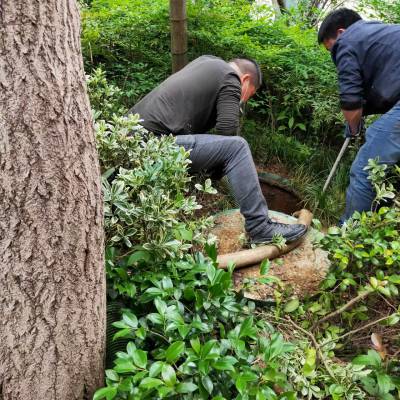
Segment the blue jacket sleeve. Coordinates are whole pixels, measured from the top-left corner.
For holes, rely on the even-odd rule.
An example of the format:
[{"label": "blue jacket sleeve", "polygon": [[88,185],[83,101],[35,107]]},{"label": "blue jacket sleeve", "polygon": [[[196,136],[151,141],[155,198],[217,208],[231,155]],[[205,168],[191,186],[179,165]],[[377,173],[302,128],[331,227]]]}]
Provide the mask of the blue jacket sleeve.
[{"label": "blue jacket sleeve", "polygon": [[343,42],[339,42],[335,53],[333,56],[338,72],[339,90],[341,107],[345,110],[351,110],[358,109],[363,107],[364,97],[363,81],[360,64],[355,51],[350,44]]}]

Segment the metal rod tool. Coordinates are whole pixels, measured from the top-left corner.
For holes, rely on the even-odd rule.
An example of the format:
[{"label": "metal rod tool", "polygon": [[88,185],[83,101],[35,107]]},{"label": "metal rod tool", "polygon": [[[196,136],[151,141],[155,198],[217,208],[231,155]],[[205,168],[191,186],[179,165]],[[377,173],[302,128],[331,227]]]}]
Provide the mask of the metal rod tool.
[{"label": "metal rod tool", "polygon": [[337,169],[338,165],[342,158],[345,151],[350,143],[351,137],[346,137],[346,138],[339,153],[333,166],[325,183],[323,189],[323,193],[325,192],[335,173]]}]

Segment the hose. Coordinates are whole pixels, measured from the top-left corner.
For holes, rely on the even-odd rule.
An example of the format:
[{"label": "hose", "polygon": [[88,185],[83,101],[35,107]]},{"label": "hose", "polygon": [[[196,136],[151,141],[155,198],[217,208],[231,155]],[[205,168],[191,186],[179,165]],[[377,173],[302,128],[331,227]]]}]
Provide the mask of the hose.
[{"label": "hose", "polygon": [[[219,268],[226,269],[229,263],[234,263],[236,268],[240,268],[251,265],[254,265],[261,262],[265,259],[274,259],[292,250],[301,244],[305,237],[305,234],[303,237],[296,241],[279,248],[272,244],[261,246],[255,248],[232,253],[224,254],[217,257],[217,261]],[[303,209],[294,214],[298,219],[297,223],[306,225],[308,228],[311,224],[313,215],[310,211]]]}]

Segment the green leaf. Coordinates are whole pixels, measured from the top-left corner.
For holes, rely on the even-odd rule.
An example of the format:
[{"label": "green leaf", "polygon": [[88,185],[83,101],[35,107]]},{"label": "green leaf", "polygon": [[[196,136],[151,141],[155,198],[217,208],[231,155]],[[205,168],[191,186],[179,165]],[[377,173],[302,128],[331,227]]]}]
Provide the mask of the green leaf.
[{"label": "green leaf", "polygon": [[215,345],[216,341],[217,340],[210,340],[204,344],[201,350],[201,355],[199,356],[203,359],[207,358],[206,357],[211,351]]},{"label": "green leaf", "polygon": [[247,385],[247,381],[241,374],[236,380],[235,385],[240,394],[242,394],[245,392]]},{"label": "green leaf", "polygon": [[211,395],[211,394],[213,390],[213,383],[209,376],[207,375],[205,375],[202,379],[201,381],[203,386],[207,392]]},{"label": "green leaf", "polygon": [[176,375],[175,371],[172,366],[168,365],[169,364],[164,364],[162,368],[161,374],[162,378],[167,386],[172,387],[175,385],[176,381]]},{"label": "green leaf", "polygon": [[341,232],[340,228],[335,226],[333,226],[328,228],[328,234],[331,235],[339,235]]},{"label": "green leaf", "polygon": [[154,388],[164,384],[162,380],[150,377],[146,377],[141,381],[139,386],[146,390]]},{"label": "green leaf", "polygon": [[393,283],[398,284],[400,284],[400,275],[392,275],[388,277],[388,280]]},{"label": "green leaf", "polygon": [[149,375],[150,377],[154,377],[158,376],[161,372],[162,368],[164,364],[164,363],[160,361],[156,361],[150,366],[149,371]]},{"label": "green leaf", "polygon": [[128,360],[124,360],[118,359],[114,368],[114,370],[118,373],[126,373],[133,372],[137,370],[133,363],[132,362]]},{"label": "green leaf", "polygon": [[116,168],[114,167],[113,167],[109,169],[102,174],[102,178],[105,179],[107,179],[115,172]]},{"label": "green leaf", "polygon": [[263,260],[260,266],[260,275],[265,275],[269,272],[271,265],[271,263],[269,259],[264,259],[266,260]]},{"label": "green leaf", "polygon": [[137,317],[134,314],[125,312],[123,314],[123,321],[130,327],[136,330],[138,323]]},{"label": "green leaf", "polygon": [[377,372],[377,380],[379,388],[379,390],[383,393],[387,393],[391,390],[392,386],[392,382],[390,376],[389,376],[386,374]]},{"label": "green leaf", "polygon": [[284,306],[284,311],[288,313],[290,313],[296,310],[299,306],[299,299],[297,298],[295,298],[286,303],[285,308]]},{"label": "green leaf", "polygon": [[254,337],[256,333],[256,328],[253,327],[253,318],[251,317],[247,317],[242,323],[240,327],[239,336],[239,338],[248,337]]},{"label": "green leaf", "polygon": [[196,339],[191,339],[190,342],[191,345],[196,354],[199,354],[200,352],[201,346],[199,338],[194,338]]},{"label": "green leaf", "polygon": [[390,326],[396,325],[400,320],[400,314],[391,314],[384,322],[384,324]]},{"label": "green leaf", "polygon": [[117,388],[115,387],[104,387],[106,388],[102,388],[96,391],[94,395],[93,400],[97,400],[104,399],[110,400],[114,398],[116,396],[117,392]]},{"label": "green leaf", "polygon": [[119,338],[127,337],[131,337],[132,335],[132,330],[129,328],[125,328],[115,333],[113,337],[113,340],[115,340]]},{"label": "green leaf", "polygon": [[178,384],[176,388],[176,392],[181,394],[190,393],[191,393],[197,390],[198,386],[191,382],[182,382]]},{"label": "green leaf", "polygon": [[118,391],[121,392],[129,392],[131,391],[133,387],[132,378],[130,375],[129,377],[122,379],[118,385]]},{"label": "green leaf", "polygon": [[143,369],[146,368],[147,362],[147,352],[140,350],[135,350],[133,353],[132,357],[134,362],[136,366]]},{"label": "green leaf", "polygon": [[[222,358],[218,360],[213,363],[213,367],[218,370],[225,370],[234,371],[235,369],[233,366],[233,365],[237,360],[232,357],[231,359],[226,358]],[[233,363],[232,361],[233,358]]]},{"label": "green leaf", "polygon": [[389,288],[380,286],[378,288],[377,286],[377,291],[381,293],[382,294],[387,297],[391,297],[391,292]]},{"label": "green leaf", "polygon": [[130,255],[126,263],[127,266],[131,266],[139,261],[143,261],[148,262],[150,259],[150,254],[149,252],[144,250],[139,250],[141,251],[137,251]]},{"label": "green leaf", "polygon": [[163,315],[161,315],[157,313],[152,313],[147,315],[147,319],[149,319],[153,324],[158,325],[162,325],[164,324],[164,320],[162,316]]},{"label": "green leaf", "polygon": [[294,124],[294,119],[295,118],[291,117],[288,122],[289,129],[290,128],[292,128]]},{"label": "green leaf", "polygon": [[306,348],[306,359],[305,363],[303,367],[303,372],[306,377],[310,376],[314,372],[316,365],[316,349],[312,348],[308,348],[307,350]]},{"label": "green leaf", "polygon": [[352,364],[357,365],[373,366],[378,367],[381,365],[382,361],[380,356],[378,352],[374,350],[368,350],[368,354],[366,355],[361,355],[356,357],[352,360]]},{"label": "green leaf", "polygon": [[127,346],[127,352],[130,357],[133,357],[135,350],[136,352],[136,347],[134,343],[135,342],[129,342]]},{"label": "green leaf", "polygon": [[206,252],[208,256],[209,257],[210,257],[212,261],[216,262],[217,256],[217,250],[215,244],[210,244],[206,243],[205,248]]},{"label": "green leaf", "polygon": [[173,363],[179,358],[184,351],[185,349],[185,345],[183,341],[179,341],[171,344],[166,351],[165,355],[168,362]]},{"label": "green leaf", "polygon": [[117,382],[119,381],[119,376],[114,370],[110,369],[109,369],[105,371],[106,377],[112,381]]},{"label": "green leaf", "polygon": [[164,301],[159,298],[155,298],[154,300],[154,304],[158,312],[161,316],[164,316],[167,312],[167,305]]},{"label": "green leaf", "polygon": [[179,233],[180,233],[182,239],[187,241],[191,241],[193,238],[193,232],[189,230],[185,229],[179,229]]}]

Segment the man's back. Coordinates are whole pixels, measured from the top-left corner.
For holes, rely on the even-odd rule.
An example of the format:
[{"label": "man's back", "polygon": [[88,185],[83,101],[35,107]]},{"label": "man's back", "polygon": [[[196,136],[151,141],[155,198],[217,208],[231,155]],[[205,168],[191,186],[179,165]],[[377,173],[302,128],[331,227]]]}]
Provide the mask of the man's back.
[{"label": "man's back", "polygon": [[342,102],[354,103],[355,109],[359,100],[366,99],[365,109],[366,113],[375,113],[384,112],[391,108],[400,98],[400,25],[390,25],[372,21],[370,22],[360,20],[349,27],[338,39],[332,51],[332,57],[338,68],[340,89]]},{"label": "man's back", "polygon": [[193,134],[199,134],[204,133],[215,127],[217,132],[221,134],[235,134],[239,125],[239,106],[241,91],[240,79],[235,70],[226,62],[219,58],[212,56],[201,56],[189,64],[183,69],[172,75],[136,104],[129,112],[138,113],[143,120],[142,124],[147,129],[159,135],[172,133],[176,135]]}]

